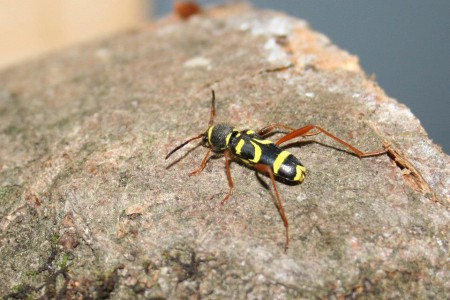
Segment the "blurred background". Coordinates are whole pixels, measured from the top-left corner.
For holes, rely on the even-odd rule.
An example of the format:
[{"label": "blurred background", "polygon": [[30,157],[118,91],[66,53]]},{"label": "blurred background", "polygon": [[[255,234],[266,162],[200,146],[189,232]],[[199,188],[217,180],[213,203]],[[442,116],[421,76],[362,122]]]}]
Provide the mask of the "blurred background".
[{"label": "blurred background", "polygon": [[[388,95],[407,105],[420,120],[432,139],[443,147],[445,153],[450,153],[450,1],[446,0],[425,1],[421,0],[374,1],[364,0],[331,1],[319,0],[311,1],[289,0],[254,0],[253,5],[257,7],[278,10],[308,21],[314,29],[325,34],[337,45],[360,57],[360,63],[368,74],[375,74],[378,82]],[[107,36],[115,32],[135,27],[150,19],[158,18],[171,13],[173,1],[169,0],[33,0],[0,0],[0,70],[73,44]],[[227,2],[223,0],[198,0],[199,5],[205,6]]]}]

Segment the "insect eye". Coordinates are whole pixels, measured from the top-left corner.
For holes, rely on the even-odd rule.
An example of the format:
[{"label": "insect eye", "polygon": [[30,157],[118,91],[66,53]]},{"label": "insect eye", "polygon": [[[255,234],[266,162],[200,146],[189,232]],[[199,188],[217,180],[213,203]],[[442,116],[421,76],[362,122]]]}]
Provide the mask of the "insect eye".
[{"label": "insect eye", "polygon": [[204,136],[203,134],[202,141],[202,142],[205,146],[209,144],[208,137],[206,133]]}]

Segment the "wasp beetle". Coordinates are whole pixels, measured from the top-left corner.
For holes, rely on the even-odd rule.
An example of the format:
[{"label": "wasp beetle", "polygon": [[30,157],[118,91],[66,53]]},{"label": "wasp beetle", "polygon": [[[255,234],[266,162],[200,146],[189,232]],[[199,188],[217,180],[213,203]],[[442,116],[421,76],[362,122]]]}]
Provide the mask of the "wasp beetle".
[{"label": "wasp beetle", "polygon": [[[234,185],[230,169],[230,162],[233,160],[242,162],[260,172],[269,176],[273,186],[279,209],[280,214],[285,228],[285,252],[288,248],[289,244],[289,225],[275,181],[276,177],[295,183],[299,183],[304,180],[306,169],[296,157],[279,146],[285,142],[297,137],[314,135],[322,133],[333,139],[349,149],[360,158],[380,155],[386,153],[385,149],[377,151],[367,152],[363,152],[324,129],[318,126],[310,124],[297,129],[277,123],[269,125],[257,131],[249,130],[239,130],[226,123],[214,124],[215,110],[215,93],[213,89],[212,96],[209,122],[207,131],[189,139],[178,146],[168,153],[165,159],[167,159],[175,152],[194,140],[201,139],[201,144],[206,147],[209,148],[199,167],[190,173],[189,176],[199,174],[205,167],[210,157],[211,152],[217,154],[222,153],[225,158],[225,165],[229,188],[228,192],[221,203],[224,204],[230,197],[233,193]],[[288,132],[276,142],[263,138],[275,130],[280,130]]]}]

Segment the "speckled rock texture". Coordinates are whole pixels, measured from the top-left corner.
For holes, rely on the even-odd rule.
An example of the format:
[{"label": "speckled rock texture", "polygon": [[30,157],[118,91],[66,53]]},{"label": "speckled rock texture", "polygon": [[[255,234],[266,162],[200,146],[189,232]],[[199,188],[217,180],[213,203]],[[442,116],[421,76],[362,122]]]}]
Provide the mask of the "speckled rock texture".
[{"label": "speckled rock texture", "polygon": [[[405,106],[386,96],[376,82],[361,70],[357,58],[333,45],[327,37],[311,30],[305,22],[276,12],[256,10],[240,5],[209,9],[184,22],[171,16],[156,23],[100,41],[76,47],[3,71],[0,75],[0,296],[6,298],[55,298],[228,299],[300,299],[360,297],[367,299],[407,298],[447,299],[450,291],[449,236],[449,157],[428,138],[420,123]],[[257,178],[254,171],[235,162],[230,166],[236,189],[229,202],[222,206],[220,202],[228,190],[224,157],[211,158],[201,175],[190,177],[186,175],[199,166],[206,149],[192,142],[167,160],[163,159],[172,148],[207,129],[212,88],[217,96],[217,122],[227,122],[239,129],[257,129],[273,122],[299,128],[310,123],[319,125],[364,151],[389,149],[388,155],[360,159],[326,136],[320,135],[297,139],[286,148],[301,160],[308,170],[304,183],[297,185],[277,183],[290,225],[290,248],[284,252],[284,229],[273,193],[268,176]],[[283,133],[276,133],[269,138],[276,140]]]}]

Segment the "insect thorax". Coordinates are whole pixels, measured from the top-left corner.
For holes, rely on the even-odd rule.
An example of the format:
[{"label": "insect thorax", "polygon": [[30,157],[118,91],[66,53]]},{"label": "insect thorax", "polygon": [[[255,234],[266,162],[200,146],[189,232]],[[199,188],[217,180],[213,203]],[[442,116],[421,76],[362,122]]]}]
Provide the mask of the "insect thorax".
[{"label": "insect thorax", "polygon": [[207,134],[209,146],[214,150],[212,151],[219,152],[225,150],[228,146],[229,141],[231,136],[233,132],[238,130],[235,129],[231,126],[227,124],[219,123],[221,124],[217,124],[213,125],[208,129]]}]

